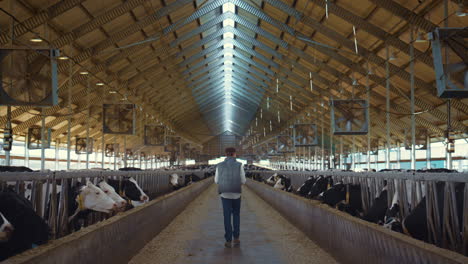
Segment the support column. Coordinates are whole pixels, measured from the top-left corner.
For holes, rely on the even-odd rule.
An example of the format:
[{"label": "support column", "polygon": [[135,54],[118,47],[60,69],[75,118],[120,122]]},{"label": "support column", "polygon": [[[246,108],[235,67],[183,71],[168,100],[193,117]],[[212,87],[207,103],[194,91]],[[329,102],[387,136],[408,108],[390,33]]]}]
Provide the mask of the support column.
[{"label": "support column", "polygon": [[60,142],[57,138],[56,140],[55,151],[55,169],[56,171],[59,170],[59,156]]},{"label": "support column", "polygon": [[69,59],[69,78],[67,83],[68,93],[68,107],[69,111],[67,121],[67,170],[71,170],[71,147],[72,149],[71,140],[71,131],[72,115],[73,111],[71,103],[72,99],[72,86],[73,66],[73,60]]},{"label": "support column", "polygon": [[415,97],[414,76],[415,72],[414,63],[414,28],[412,25],[410,28],[410,85],[411,101],[410,105],[411,111],[411,169],[414,170],[416,169],[416,151],[415,118]]},{"label": "support column", "polygon": [[127,139],[125,134],[124,137],[124,157],[123,155],[124,160],[123,161],[124,167],[127,167]]},{"label": "support column", "polygon": [[401,169],[401,144],[399,141],[397,144],[397,168],[400,169]]},{"label": "support column", "polygon": [[[44,113],[45,115],[45,110],[43,107],[41,110],[41,171],[44,171],[45,169],[45,138],[46,140],[45,133],[45,118]],[[50,143],[50,139],[46,139],[49,141]]]},{"label": "support column", "polygon": [[390,61],[389,50],[389,46],[390,45],[386,44],[386,151],[385,155],[386,168],[390,170],[390,71],[389,69],[390,65],[389,59]]},{"label": "support column", "polygon": [[88,74],[87,76],[87,89],[86,93],[87,101],[87,115],[86,134],[86,147],[85,151],[86,155],[86,161],[85,168],[88,169],[89,169],[89,158],[90,152],[89,154],[90,146],[90,124],[91,120],[90,115],[91,111],[90,98],[90,78]]},{"label": "support column", "polygon": [[431,169],[431,140],[429,134],[427,137],[427,141],[426,158],[426,167],[427,169]]},{"label": "support column", "polygon": [[[368,124],[367,143],[367,154],[366,158],[367,164],[367,170],[370,171],[371,169],[371,163],[370,159],[371,149],[371,120],[368,120]],[[371,93],[369,83],[369,74],[371,69],[370,68],[369,63],[367,60],[367,64],[366,83],[367,98],[368,108],[368,117],[370,117],[371,105]]]},{"label": "support column", "polygon": [[24,158],[25,156],[24,162],[24,166],[29,168],[29,151],[27,143],[27,136],[25,137],[24,148]]}]

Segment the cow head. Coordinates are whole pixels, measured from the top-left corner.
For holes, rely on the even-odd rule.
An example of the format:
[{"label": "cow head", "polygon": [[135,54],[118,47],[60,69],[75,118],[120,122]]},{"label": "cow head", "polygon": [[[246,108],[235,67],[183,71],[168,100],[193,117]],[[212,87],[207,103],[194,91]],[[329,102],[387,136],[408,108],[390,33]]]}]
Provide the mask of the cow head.
[{"label": "cow head", "polygon": [[75,199],[78,204],[79,210],[84,210],[89,209],[95,211],[107,213],[117,209],[117,204],[99,188],[90,182],[89,181],[79,189],[79,192]]},{"label": "cow head", "polygon": [[121,209],[125,208],[127,203],[120,195],[118,195],[114,188],[105,181],[103,179],[102,181],[98,183],[98,187],[109,197],[116,203],[118,208]]},{"label": "cow head", "polygon": [[149,198],[138,184],[136,180],[134,178],[130,177],[131,178],[126,178],[125,185],[125,196],[129,199],[133,201],[145,202],[149,201]]},{"label": "cow head", "polygon": [[178,175],[174,173],[175,174],[171,174],[170,177],[170,182],[172,186],[177,186],[178,184],[178,180],[179,176]]},{"label": "cow head", "polygon": [[11,236],[14,230],[14,229],[11,223],[6,219],[2,213],[0,213],[0,243],[3,242],[7,242]]}]

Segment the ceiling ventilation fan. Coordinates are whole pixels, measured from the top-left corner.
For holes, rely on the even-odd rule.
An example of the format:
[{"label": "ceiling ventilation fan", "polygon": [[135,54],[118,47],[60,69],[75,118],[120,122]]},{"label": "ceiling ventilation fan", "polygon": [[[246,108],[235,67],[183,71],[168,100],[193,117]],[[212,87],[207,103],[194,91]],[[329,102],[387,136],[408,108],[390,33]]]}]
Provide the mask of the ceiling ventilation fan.
[{"label": "ceiling ventilation fan", "polygon": [[119,144],[106,144],[105,147],[105,156],[107,157],[111,157],[115,155],[116,157],[118,156]]},{"label": "ceiling ventilation fan", "polygon": [[332,100],[331,103],[332,128],[333,128],[334,135],[363,135],[367,134],[368,130],[368,105],[366,100],[354,99],[349,100]]},{"label": "ceiling ventilation fan", "polygon": [[297,146],[314,146],[318,145],[318,141],[317,126],[314,124],[295,124],[294,127],[294,145]]},{"label": "ceiling ventilation fan", "polygon": [[15,47],[0,48],[0,105],[18,105],[41,106],[49,106],[58,104],[57,89],[57,66],[56,59],[59,55],[59,50],[44,48],[40,49],[31,49],[14,46]]},{"label": "ceiling ventilation fan", "polygon": [[277,136],[277,152],[280,153],[294,153],[295,151],[294,146],[294,142],[292,137],[288,135],[281,135]]},{"label": "ceiling ventilation fan", "polygon": [[103,104],[103,129],[104,133],[115,134],[122,134],[133,135],[135,132],[135,104]]},{"label": "ceiling ventilation fan", "polygon": [[50,148],[51,142],[51,129],[49,128],[45,128],[44,131],[44,140],[42,140],[42,136],[41,127],[35,126],[36,127],[32,127],[28,128],[27,143],[28,150],[29,149],[41,149],[42,145],[43,142],[44,144],[44,148]]},{"label": "ceiling ventilation fan", "polygon": [[89,138],[89,142],[86,141],[88,141],[87,138],[81,138],[77,137],[76,140],[75,149],[75,153],[78,154],[92,154],[93,152],[93,146],[94,140],[91,138]]},{"label": "ceiling ventilation fan", "polygon": [[166,131],[165,126],[159,125],[145,125],[144,134],[144,144],[148,146],[161,146],[165,145],[165,133]]}]

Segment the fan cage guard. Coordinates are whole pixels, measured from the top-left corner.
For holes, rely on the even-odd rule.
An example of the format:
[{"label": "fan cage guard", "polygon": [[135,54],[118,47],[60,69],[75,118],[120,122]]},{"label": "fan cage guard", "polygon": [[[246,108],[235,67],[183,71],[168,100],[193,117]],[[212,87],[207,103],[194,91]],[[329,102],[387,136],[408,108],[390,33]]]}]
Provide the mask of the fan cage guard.
[{"label": "fan cage guard", "polygon": [[[144,130],[144,145],[149,146],[162,146],[166,145],[166,127],[161,125],[145,125]],[[160,138],[162,135],[162,139]]]},{"label": "fan cage guard", "polygon": [[[318,144],[318,134],[317,125],[313,124],[295,124],[294,127],[293,131],[294,135],[294,144],[296,147],[300,147],[317,146]],[[306,144],[300,142],[300,139],[305,137],[306,136],[305,132],[311,132],[309,131],[313,131],[313,139],[311,140],[306,142]],[[299,133],[299,131],[303,131],[305,133]],[[307,129],[300,129],[301,127]]]},{"label": "fan cage guard", "polygon": [[[42,135],[41,131],[41,127],[30,127],[29,129],[28,127],[27,142],[27,148],[32,150],[37,149],[42,149],[42,138],[41,140]],[[44,147],[46,149],[50,148],[51,144],[51,128],[45,128],[44,131],[45,138]],[[33,140],[34,138],[34,141],[38,140],[41,142],[39,143],[34,143]],[[40,137],[38,138],[32,135],[37,135]]]},{"label": "fan cage guard", "polygon": [[[94,139],[93,138],[89,138],[89,143],[86,137],[78,137],[76,138],[75,149],[75,153],[79,155],[80,154],[92,154],[93,152]],[[89,144],[89,145],[87,144],[88,142]]]},{"label": "fan cage guard", "polygon": [[167,136],[166,134],[166,144],[164,148],[165,153],[166,152],[173,153],[177,155],[180,153],[181,143],[181,137],[177,136]]},{"label": "fan cage guard", "polygon": [[113,157],[115,155],[117,158],[119,155],[119,144],[106,144],[105,147],[105,156],[108,157]]},{"label": "fan cage guard", "polygon": [[[58,82],[57,63],[57,59],[60,55],[60,51],[58,49],[44,48],[46,47],[41,48],[39,47],[32,49],[27,47],[19,46],[12,46],[8,47],[0,47],[0,105],[17,106],[35,106],[39,107],[44,106],[53,106],[58,104]],[[50,58],[50,76],[51,80],[50,90],[46,96],[41,101],[35,102],[27,102],[18,100],[10,96],[4,88],[3,76],[1,67],[3,59],[7,57],[10,52],[14,52],[17,51],[32,51],[37,52],[41,54],[40,56],[46,56]]]},{"label": "fan cage guard", "polygon": [[[109,134],[132,135],[136,134],[135,133],[136,121],[135,115],[136,117],[136,113],[135,108],[136,110],[135,104],[127,104],[123,103],[125,104],[103,104],[103,133]],[[131,110],[132,119],[130,128],[127,130],[118,131],[114,131],[111,127],[107,122],[111,120],[109,119],[108,121],[108,116],[110,116],[115,115],[115,111],[116,112],[120,113],[117,115],[120,115],[124,109],[125,110],[127,111]],[[113,118],[117,118],[120,123],[121,119],[120,116],[116,117]]]},{"label": "fan cage guard", "polygon": [[[348,100],[331,100],[331,122],[334,135],[364,135],[368,133],[368,127],[369,117],[368,104],[367,100],[359,99],[350,99]],[[348,130],[343,130],[338,126],[337,122],[341,116],[337,113],[343,114],[342,109],[340,112],[340,106],[343,105],[348,105],[346,104],[359,105],[359,110],[364,109],[363,124],[359,129],[355,130],[352,129]],[[351,123],[352,127],[354,125]]]},{"label": "fan cage guard", "polygon": [[277,152],[280,153],[294,153],[295,151],[293,137],[292,137],[288,135],[280,135],[278,136],[277,137]]}]

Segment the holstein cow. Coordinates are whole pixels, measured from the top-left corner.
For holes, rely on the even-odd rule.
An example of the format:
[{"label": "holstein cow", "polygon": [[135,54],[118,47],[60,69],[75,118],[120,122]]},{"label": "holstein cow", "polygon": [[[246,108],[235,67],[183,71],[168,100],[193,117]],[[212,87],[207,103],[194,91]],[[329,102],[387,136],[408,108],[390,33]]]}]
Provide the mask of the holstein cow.
[{"label": "holstein cow", "polygon": [[110,185],[104,180],[103,180],[98,183],[98,187],[117,204],[118,209],[122,210],[126,208],[127,202],[119,195],[118,195],[114,188]]},{"label": "holstein cow", "polygon": [[108,179],[107,183],[112,186],[115,190],[119,190],[119,195],[126,199],[129,204],[135,207],[140,206],[145,203],[149,201],[149,198],[138,184],[134,178],[130,177],[126,177],[121,181],[112,179]]},{"label": "holstein cow", "polygon": [[383,225],[384,227],[397,232],[403,233],[403,229],[402,224],[400,213],[399,198],[399,194],[398,190],[396,190],[392,199],[392,202],[390,207],[386,212]]},{"label": "holstein cow", "polygon": [[[402,223],[403,227],[404,233],[409,235],[419,240],[428,241],[427,216],[426,197],[424,197],[415,208],[404,218]],[[463,203],[466,202],[463,197],[464,193],[465,183],[455,183],[455,190],[456,208],[458,219],[458,223],[463,223]],[[437,203],[439,210],[439,218],[441,222],[443,221],[444,203],[445,194],[444,190],[445,186],[445,182],[437,182],[436,187]],[[463,231],[462,230],[462,224],[459,224],[460,228],[459,232]]]},{"label": "holstein cow", "polygon": [[339,182],[330,188],[319,195],[318,199],[332,207],[336,207],[338,210],[343,211],[351,215],[360,217],[362,213],[362,208],[361,189],[360,185],[350,184],[346,184]]},{"label": "holstein cow", "polygon": [[276,189],[284,190],[288,192],[292,192],[291,179],[283,175],[279,175],[278,178],[278,179],[273,187]]},{"label": "holstein cow", "polygon": [[173,189],[173,190],[177,190],[181,188],[181,186],[179,184],[178,179],[179,181],[179,176],[175,173],[174,173],[170,175],[170,183]]},{"label": "holstein cow", "polygon": [[308,194],[312,188],[312,187],[316,181],[316,178],[312,177],[314,176],[309,176],[309,178],[297,189],[297,193],[301,196],[305,197]]},{"label": "holstein cow", "polygon": [[14,228],[11,224],[0,211],[0,243],[8,241],[11,236],[11,235],[14,230]]},{"label": "holstein cow", "polygon": [[279,174],[275,173],[273,175],[268,178],[265,182],[267,184],[271,186],[274,186],[276,183],[278,179],[278,175]]},{"label": "holstein cow", "polygon": [[86,217],[89,212],[94,211],[106,213],[110,213],[114,211],[118,210],[119,206],[102,190],[90,182],[88,180],[85,185],[78,184],[72,188],[70,194],[68,198],[69,222],[73,222],[72,223],[75,229],[79,229],[78,222],[76,219],[82,219]]},{"label": "holstein cow", "polygon": [[363,217],[364,220],[380,224],[383,224],[384,219],[388,208],[388,204],[387,191],[386,180],[384,183],[384,187],[380,193],[374,200],[372,206],[371,206]]},{"label": "holstein cow", "polygon": [[9,257],[20,253],[24,251],[47,242],[49,237],[49,228],[43,219],[36,214],[30,202],[23,197],[13,192],[0,192],[0,211],[3,215],[2,219],[8,219],[14,229],[9,240],[5,242],[0,242],[0,261],[4,260]]},{"label": "holstein cow", "polygon": [[333,185],[333,180],[331,176],[323,177],[325,176],[320,175],[317,179],[315,183],[313,185],[311,189],[307,195],[307,198],[315,198],[320,194],[325,191],[330,187]]}]

